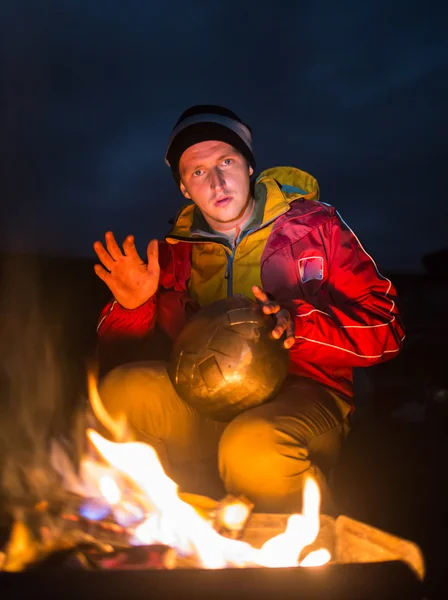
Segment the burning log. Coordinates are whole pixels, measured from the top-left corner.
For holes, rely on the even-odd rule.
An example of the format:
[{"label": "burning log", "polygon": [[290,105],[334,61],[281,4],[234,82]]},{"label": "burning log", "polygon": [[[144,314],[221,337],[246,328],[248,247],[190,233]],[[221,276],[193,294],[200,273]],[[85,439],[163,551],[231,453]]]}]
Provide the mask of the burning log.
[{"label": "burning log", "polygon": [[67,555],[75,556],[81,548],[94,548],[102,552],[110,552],[112,548],[100,542],[84,532],[80,529],[75,529],[62,535],[53,536],[49,530],[41,528],[40,535],[36,535],[24,520],[16,520],[12,527],[11,534],[3,553],[0,570],[11,572],[17,572],[50,564],[62,565]]},{"label": "burning log", "polygon": [[176,565],[176,551],[174,548],[160,544],[156,544],[148,546],[141,546],[124,548],[107,553],[101,553],[95,550],[91,550],[86,553],[86,559],[98,569],[103,570],[136,570],[159,569],[173,569]]},{"label": "burning log", "polygon": [[129,545],[129,533],[123,527],[111,522],[89,522],[85,519],[72,515],[62,515],[61,517],[70,526],[61,528],[56,535],[45,528],[40,528],[39,532],[34,532],[30,526],[22,520],[16,520],[13,524],[10,537],[4,551],[0,555],[0,571],[15,572],[30,570],[79,569],[95,570],[126,569],[173,569],[176,565],[176,550],[172,547],[160,544],[133,547]]}]

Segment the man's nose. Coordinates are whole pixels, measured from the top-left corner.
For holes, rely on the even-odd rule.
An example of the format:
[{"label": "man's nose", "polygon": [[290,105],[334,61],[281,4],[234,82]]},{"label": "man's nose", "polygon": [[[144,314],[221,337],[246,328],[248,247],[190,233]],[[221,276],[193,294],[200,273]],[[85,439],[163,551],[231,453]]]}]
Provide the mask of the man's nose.
[{"label": "man's nose", "polygon": [[220,169],[216,168],[211,170],[211,188],[214,189],[224,188],[225,186],[225,180],[224,175]]}]

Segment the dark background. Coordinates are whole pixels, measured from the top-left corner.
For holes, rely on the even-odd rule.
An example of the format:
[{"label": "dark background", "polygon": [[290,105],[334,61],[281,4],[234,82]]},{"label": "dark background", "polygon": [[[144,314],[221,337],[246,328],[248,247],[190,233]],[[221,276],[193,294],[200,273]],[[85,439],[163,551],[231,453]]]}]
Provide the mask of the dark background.
[{"label": "dark background", "polygon": [[334,204],[397,288],[408,337],[402,354],[392,362],[356,372],[357,407],[351,433],[334,483],[343,513],[419,543],[428,562],[428,580],[432,586],[443,584],[446,510],[446,425],[448,394],[446,348],[448,295],[445,173],[448,105],[446,10],[437,2],[277,2],[271,6],[252,0],[236,3],[57,0],[37,1],[11,0],[0,5],[0,283],[0,453],[6,465],[2,481],[6,496],[25,497],[27,485],[11,481],[11,471],[31,472],[25,465],[46,463],[36,453],[49,417],[62,409],[66,414],[85,400],[85,360],[95,352],[97,316],[110,294],[94,273],[92,243],[110,228],[121,238],[134,232],[141,250],[150,238],[163,236],[182,199],[163,160],[167,137],[180,112],[193,103],[219,103],[230,107],[252,126],[259,169],[281,164],[296,166],[313,174],[320,183],[323,201]]},{"label": "dark background", "polygon": [[142,0],[6,0],[0,6],[0,132],[1,166],[0,194],[6,210],[0,225],[2,248],[76,256],[92,256],[91,244],[110,227],[121,237],[134,232],[141,247],[151,236],[162,237],[181,200],[163,160],[168,134],[181,112],[192,103],[216,103],[228,106],[252,126],[259,169],[282,164],[296,166],[314,175],[320,183],[324,202],[334,204],[383,268],[418,271],[420,255],[446,245],[445,171],[448,104],[446,10],[440,2],[377,1],[336,3],[329,0],[267,3],[250,0],[239,2],[146,2]]}]

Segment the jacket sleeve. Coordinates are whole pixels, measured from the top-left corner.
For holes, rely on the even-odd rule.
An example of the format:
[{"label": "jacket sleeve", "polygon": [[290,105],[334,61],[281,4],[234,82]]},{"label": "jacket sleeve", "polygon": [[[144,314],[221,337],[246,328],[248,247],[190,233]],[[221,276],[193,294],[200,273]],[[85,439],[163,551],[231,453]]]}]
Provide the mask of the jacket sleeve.
[{"label": "jacket sleeve", "polygon": [[157,295],[155,295],[145,303],[137,308],[130,310],[123,307],[115,300],[111,300],[102,311],[97,328],[97,331],[100,338],[111,338],[127,336],[130,337],[138,337],[146,335],[152,331],[154,327],[156,319],[156,315]]},{"label": "jacket sleeve", "polygon": [[155,295],[142,305],[134,309],[129,310],[123,307],[115,300],[111,300],[101,312],[97,330],[100,341],[115,338],[139,338],[146,337],[152,333],[157,321],[165,333],[172,339],[177,335],[190,315],[196,308],[187,290],[187,283],[190,273],[189,250],[187,245],[178,249],[175,256],[170,244],[160,241],[159,248],[159,259],[161,270],[159,287]]},{"label": "jacket sleeve", "polygon": [[293,301],[296,342],[290,352],[298,353],[308,361],[332,367],[366,367],[393,358],[400,350],[405,337],[396,302],[396,291],[390,280],[380,274],[374,261],[364,249],[354,233],[337,214],[321,225],[322,231],[313,239],[320,239],[322,255],[326,257],[327,271],[316,294]]}]

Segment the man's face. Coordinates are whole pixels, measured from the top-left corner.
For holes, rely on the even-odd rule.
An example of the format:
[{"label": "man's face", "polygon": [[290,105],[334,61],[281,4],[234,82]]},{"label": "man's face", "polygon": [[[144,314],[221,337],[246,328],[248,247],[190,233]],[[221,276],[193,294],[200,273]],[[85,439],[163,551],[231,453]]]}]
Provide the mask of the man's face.
[{"label": "man's face", "polygon": [[182,154],[179,164],[179,169],[181,180],[180,189],[185,197],[192,200],[199,208],[212,228],[218,230],[226,230],[238,225],[239,220],[244,218],[246,210],[250,202],[250,180],[253,170],[242,155],[229,144],[219,141],[206,141],[191,146]]}]

